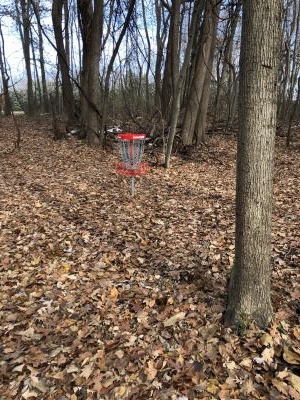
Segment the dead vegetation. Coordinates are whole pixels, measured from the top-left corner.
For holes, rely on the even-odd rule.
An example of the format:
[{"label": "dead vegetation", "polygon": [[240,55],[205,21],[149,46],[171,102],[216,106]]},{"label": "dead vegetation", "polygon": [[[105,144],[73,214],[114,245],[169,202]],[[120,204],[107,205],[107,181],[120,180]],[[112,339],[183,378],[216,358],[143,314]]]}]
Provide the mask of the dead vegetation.
[{"label": "dead vegetation", "polygon": [[[226,299],[226,284],[234,255],[235,138],[216,136],[210,137],[208,146],[188,159],[175,158],[172,169],[153,168],[150,174],[138,180],[136,197],[130,198],[127,180],[115,175],[113,165],[119,154],[90,149],[78,140],[53,141],[47,120],[42,127],[21,117],[22,137],[19,151],[12,154],[1,153],[1,265],[0,324],[1,336],[0,359],[0,399],[133,399],[181,399],[231,399],[298,400],[300,396],[299,258],[300,224],[299,150],[285,150],[280,138],[277,145],[273,223],[272,288],[275,316],[272,324],[267,331],[241,325],[236,333],[221,325]],[[5,150],[15,135],[13,121],[8,118],[1,121],[1,150]]]}]

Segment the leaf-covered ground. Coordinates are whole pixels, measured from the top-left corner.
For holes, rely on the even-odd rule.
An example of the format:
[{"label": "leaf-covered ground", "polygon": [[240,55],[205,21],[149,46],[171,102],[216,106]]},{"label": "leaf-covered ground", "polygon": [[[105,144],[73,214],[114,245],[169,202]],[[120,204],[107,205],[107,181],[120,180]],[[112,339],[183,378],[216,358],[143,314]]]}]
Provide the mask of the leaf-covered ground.
[{"label": "leaf-covered ground", "polygon": [[53,142],[47,121],[29,122],[23,117],[19,117],[22,133],[21,151],[5,154],[15,133],[12,119],[1,119],[1,206],[0,381],[0,400],[21,399],[77,400],[92,399],[161,400],[222,399],[254,399],[275,400],[300,398],[300,338],[299,315],[300,224],[299,149],[287,151],[279,141],[277,146],[273,227],[272,288],[275,316],[271,327],[266,331],[241,326],[237,333],[221,325],[226,299],[226,285],[234,255],[235,138],[211,136],[208,149],[203,148],[189,160],[174,157],[172,169],[153,168],[150,174],[137,180],[137,195],[131,199],[127,180],[116,175],[113,166],[118,157],[117,152],[94,150],[75,140]]}]

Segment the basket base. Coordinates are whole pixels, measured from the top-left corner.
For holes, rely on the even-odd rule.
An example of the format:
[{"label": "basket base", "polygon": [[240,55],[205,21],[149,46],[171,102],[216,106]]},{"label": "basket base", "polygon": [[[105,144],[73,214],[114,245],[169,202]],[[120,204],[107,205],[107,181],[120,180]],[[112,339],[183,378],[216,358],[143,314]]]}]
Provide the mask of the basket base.
[{"label": "basket base", "polygon": [[116,172],[118,175],[125,176],[139,176],[147,174],[150,171],[149,164],[145,162],[133,165],[122,162],[117,162],[119,163],[115,163]]}]

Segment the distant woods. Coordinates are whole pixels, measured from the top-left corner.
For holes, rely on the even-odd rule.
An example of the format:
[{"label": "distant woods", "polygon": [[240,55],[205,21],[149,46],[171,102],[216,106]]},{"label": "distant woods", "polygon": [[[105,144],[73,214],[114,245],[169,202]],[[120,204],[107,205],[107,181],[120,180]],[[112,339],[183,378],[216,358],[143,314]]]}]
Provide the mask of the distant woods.
[{"label": "distant woods", "polygon": [[[242,1],[198,0],[112,0],[108,2],[88,0],[16,0],[0,6],[0,79],[1,112],[9,116],[11,110],[21,109],[31,116],[40,113],[51,113],[69,126],[79,126],[91,146],[104,146],[105,126],[118,123],[121,127],[130,126],[162,138],[166,146],[166,165],[175,146],[191,148],[205,141],[206,133],[219,130],[230,135],[236,125],[239,82],[239,63]],[[300,95],[300,1],[284,0],[281,25],[281,61],[278,79],[279,89],[278,117],[285,129],[287,145],[293,142],[293,127],[299,123],[300,115],[299,99]],[[12,76],[8,56],[10,44],[3,30],[8,21],[12,22],[22,45],[24,65],[24,90],[14,85],[16,77]]]}]

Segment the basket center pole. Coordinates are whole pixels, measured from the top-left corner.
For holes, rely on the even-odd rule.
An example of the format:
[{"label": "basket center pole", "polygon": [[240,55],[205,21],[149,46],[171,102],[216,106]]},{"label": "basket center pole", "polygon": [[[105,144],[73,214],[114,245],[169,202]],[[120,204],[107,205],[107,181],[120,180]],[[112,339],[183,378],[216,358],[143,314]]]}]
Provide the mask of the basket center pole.
[{"label": "basket center pole", "polygon": [[130,140],[129,144],[130,150],[130,163],[133,164],[134,162],[134,156],[133,149],[134,143],[133,145],[133,140]]}]

